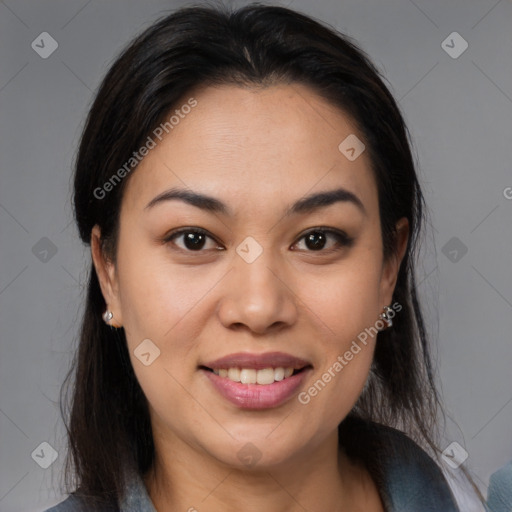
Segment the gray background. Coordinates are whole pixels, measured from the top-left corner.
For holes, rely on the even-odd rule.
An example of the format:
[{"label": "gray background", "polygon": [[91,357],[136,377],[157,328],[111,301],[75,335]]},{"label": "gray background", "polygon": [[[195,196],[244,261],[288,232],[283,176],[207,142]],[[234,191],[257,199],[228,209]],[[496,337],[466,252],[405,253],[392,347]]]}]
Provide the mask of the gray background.
[{"label": "gray background", "polygon": [[[456,441],[469,452],[468,465],[484,493],[491,473],[512,458],[512,342],[512,228],[512,107],[512,3],[508,0],[358,0],[309,2],[298,0],[285,4],[324,20],[354,38],[382,71],[402,109],[412,135],[420,175],[431,214],[431,228],[425,242],[418,278],[438,359],[438,373],[448,413],[444,446]],[[188,3],[167,1],[8,0],[0,1],[0,232],[1,253],[0,290],[1,346],[0,371],[0,511],[40,510],[60,500],[59,477],[64,451],[64,431],[57,404],[59,389],[73,353],[86,276],[88,251],[82,247],[71,220],[70,179],[73,158],[86,112],[102,76],[121,47],[165,11]],[[60,453],[49,469],[42,469],[30,455],[45,440]],[[59,43],[56,51],[44,60],[30,45],[45,30]],[[449,56],[441,43],[456,30],[470,45],[457,59]]]}]

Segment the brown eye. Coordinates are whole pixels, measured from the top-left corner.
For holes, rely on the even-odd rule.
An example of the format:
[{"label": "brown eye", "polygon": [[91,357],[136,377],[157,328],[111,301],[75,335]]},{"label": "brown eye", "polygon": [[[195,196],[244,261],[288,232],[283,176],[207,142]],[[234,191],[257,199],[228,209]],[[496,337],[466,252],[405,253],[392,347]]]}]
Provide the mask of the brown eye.
[{"label": "brown eye", "polygon": [[[315,228],[302,236],[299,240],[303,240],[306,247],[305,251],[309,252],[330,253],[341,249],[353,245],[354,240],[341,231],[323,228]],[[209,249],[221,249],[215,239],[204,230],[200,228],[181,228],[169,234],[164,240],[167,243],[171,242],[181,250],[188,252],[194,252],[199,253]],[[211,247],[207,247],[209,239],[213,243]],[[181,244],[175,241],[181,239]]]},{"label": "brown eye", "polygon": [[[182,229],[175,231],[165,238],[165,242],[171,242],[178,246],[182,250],[194,252],[201,252],[204,248],[208,240],[209,239],[215,242],[215,241],[212,237],[208,235],[206,231],[198,228],[182,228]],[[183,247],[175,243],[175,239],[183,238]],[[218,245],[214,246],[218,248]]]},{"label": "brown eye", "polygon": [[[304,239],[307,252],[329,252],[337,250],[342,247],[348,247],[352,245],[354,240],[350,238],[343,232],[330,229],[316,228],[302,236],[300,240]],[[329,240],[330,239],[335,241],[334,247],[325,248]],[[336,247],[337,244],[338,249]]]}]

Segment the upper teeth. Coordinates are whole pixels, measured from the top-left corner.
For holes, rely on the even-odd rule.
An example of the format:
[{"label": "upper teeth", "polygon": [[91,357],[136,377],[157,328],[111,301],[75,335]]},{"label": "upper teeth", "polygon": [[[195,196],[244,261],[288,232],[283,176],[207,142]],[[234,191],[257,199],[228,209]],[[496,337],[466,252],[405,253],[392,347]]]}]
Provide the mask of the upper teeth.
[{"label": "upper teeth", "polygon": [[290,367],[286,368],[280,367],[274,368],[270,367],[261,370],[232,368],[226,369],[214,369],[213,372],[221,377],[227,378],[235,382],[240,382],[244,384],[259,384],[266,385],[271,384],[276,381],[280,381],[285,378],[289,377],[293,374],[294,368]]}]

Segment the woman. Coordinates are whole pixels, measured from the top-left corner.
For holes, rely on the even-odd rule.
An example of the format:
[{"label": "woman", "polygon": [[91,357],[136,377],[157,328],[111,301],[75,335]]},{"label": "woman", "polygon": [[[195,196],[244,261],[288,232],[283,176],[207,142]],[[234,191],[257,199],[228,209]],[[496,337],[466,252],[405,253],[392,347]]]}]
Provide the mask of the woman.
[{"label": "woman", "polygon": [[157,510],[221,511],[243,510],[457,511],[457,503],[437,462],[435,418],[440,410],[414,278],[414,256],[423,216],[423,199],[415,172],[406,128],[398,106],[366,55],[347,38],[305,16],[284,8],[249,5],[237,11],[200,7],[182,9],[156,23],[134,40],[111,67],[90,110],[77,157],[74,196],[76,220],[82,240],[91,246],[92,263],[79,349],[73,372],[75,379],[68,429],[70,448],[66,476],[72,495],[51,511],[84,510],[152,511]]}]

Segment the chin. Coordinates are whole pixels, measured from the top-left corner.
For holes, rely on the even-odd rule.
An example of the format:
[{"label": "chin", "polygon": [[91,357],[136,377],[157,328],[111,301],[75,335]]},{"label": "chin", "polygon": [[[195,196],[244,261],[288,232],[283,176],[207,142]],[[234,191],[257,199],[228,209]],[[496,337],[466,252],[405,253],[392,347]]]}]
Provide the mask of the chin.
[{"label": "chin", "polygon": [[214,458],[229,467],[244,470],[267,470],[274,469],[278,466],[291,463],[304,448],[304,439],[302,435],[295,441],[291,439],[283,439],[282,436],[271,439],[272,435],[267,433],[272,431],[270,429],[260,430],[251,435],[248,433],[242,436],[234,436],[235,439],[229,438],[226,442],[216,446],[212,450],[212,446],[203,445],[210,453]]}]

